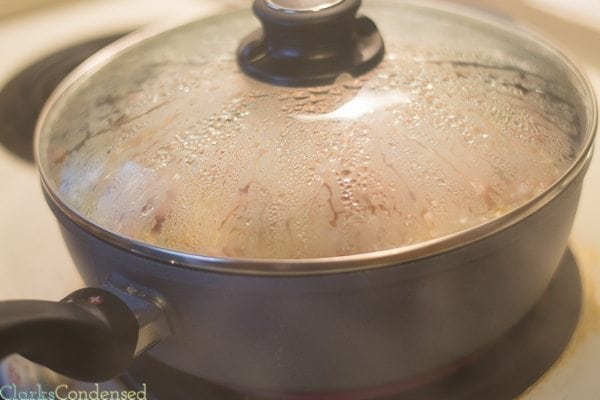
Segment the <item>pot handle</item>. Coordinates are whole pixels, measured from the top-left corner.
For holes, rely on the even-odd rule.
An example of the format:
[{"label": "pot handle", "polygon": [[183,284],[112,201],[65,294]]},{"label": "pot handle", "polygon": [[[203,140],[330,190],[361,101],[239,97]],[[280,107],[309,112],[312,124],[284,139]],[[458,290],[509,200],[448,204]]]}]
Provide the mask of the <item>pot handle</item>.
[{"label": "pot handle", "polygon": [[61,374],[80,380],[97,382],[106,380],[121,373],[133,360],[138,339],[138,324],[134,314],[122,300],[106,290],[97,288],[87,288],[76,291],[60,302],[23,300],[0,302],[0,359],[16,352],[34,362],[44,365]]},{"label": "pot handle", "polygon": [[101,382],[118,376],[128,368],[136,356],[172,334],[170,321],[166,311],[166,303],[156,296],[118,277],[106,283],[105,288],[86,288],[74,292],[59,302],[31,300],[0,301],[0,360],[14,353],[19,354],[32,361],[47,367],[60,374],[78,380],[90,382]]}]

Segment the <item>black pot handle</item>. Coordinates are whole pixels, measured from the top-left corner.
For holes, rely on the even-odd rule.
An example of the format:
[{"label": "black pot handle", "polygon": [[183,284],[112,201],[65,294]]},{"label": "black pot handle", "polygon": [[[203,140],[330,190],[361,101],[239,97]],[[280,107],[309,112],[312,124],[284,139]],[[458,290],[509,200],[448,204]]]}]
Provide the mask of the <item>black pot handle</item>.
[{"label": "black pot handle", "polygon": [[61,374],[75,379],[92,382],[101,382],[117,376],[125,370],[133,360],[138,342],[139,325],[135,315],[125,303],[116,295],[106,290],[97,288],[86,288],[73,293],[60,302],[23,300],[0,302],[0,359],[16,352],[32,361],[48,367]]},{"label": "black pot handle", "polygon": [[255,0],[253,7],[254,13],[262,23],[263,29],[252,33],[241,42],[237,52],[238,63],[245,73],[257,79],[275,84],[289,86],[311,86],[331,83],[341,74],[345,72],[356,76],[365,72],[376,66],[383,58],[384,44],[376,26],[369,18],[362,16],[357,18],[356,14],[361,4],[361,0]]}]

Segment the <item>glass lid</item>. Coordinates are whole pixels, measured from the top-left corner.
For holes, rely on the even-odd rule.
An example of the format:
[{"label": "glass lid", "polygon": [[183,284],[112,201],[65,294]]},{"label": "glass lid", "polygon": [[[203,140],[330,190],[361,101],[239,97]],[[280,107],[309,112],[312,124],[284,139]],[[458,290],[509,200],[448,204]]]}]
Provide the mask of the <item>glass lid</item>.
[{"label": "glass lid", "polygon": [[[53,197],[79,219],[113,236],[146,244],[152,248],[217,258],[295,260],[335,257],[419,247],[418,257],[428,255],[446,240],[454,245],[482,236],[523,217],[565,178],[590,148],[593,100],[585,80],[558,52],[505,23],[475,13],[411,2],[369,1],[362,6],[356,32],[325,36],[322,25],[309,25],[315,32],[303,43],[281,44],[274,41],[305,30],[277,35],[270,46],[269,35],[281,28],[254,5],[266,32],[247,36],[261,25],[250,11],[218,16],[157,33],[136,34],[87,62],[55,95],[39,127],[37,151],[44,182]],[[287,1],[267,1],[270,10],[303,21],[314,13],[330,13],[355,1],[307,2],[301,11],[285,9]],[[309,49],[319,36],[333,37],[340,45],[356,47],[330,57],[322,68],[319,54],[330,54],[327,45]],[[298,57],[298,52],[308,54],[308,61],[280,61],[283,56]],[[367,35],[366,44],[355,45],[359,35]]]}]

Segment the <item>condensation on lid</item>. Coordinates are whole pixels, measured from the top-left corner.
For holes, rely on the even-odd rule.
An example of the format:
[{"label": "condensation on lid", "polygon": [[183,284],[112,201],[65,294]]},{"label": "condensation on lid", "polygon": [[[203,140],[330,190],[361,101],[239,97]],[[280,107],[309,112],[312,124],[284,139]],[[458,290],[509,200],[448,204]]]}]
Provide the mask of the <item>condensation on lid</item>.
[{"label": "condensation on lid", "polygon": [[39,155],[50,187],[67,206],[108,231],[160,247],[216,257],[299,259],[350,255],[400,247],[442,237],[490,222],[540,194],[565,173],[582,151],[588,119],[582,85],[557,55],[533,40],[469,17],[415,4],[372,1],[361,10],[377,23],[386,43],[386,58],[373,70],[359,77],[342,75],[331,85],[298,89],[273,86],[246,77],[236,65],[235,52],[239,40],[259,24],[249,11],[199,21],[165,32],[133,45],[89,76],[74,83],[54,103],[41,130]]}]

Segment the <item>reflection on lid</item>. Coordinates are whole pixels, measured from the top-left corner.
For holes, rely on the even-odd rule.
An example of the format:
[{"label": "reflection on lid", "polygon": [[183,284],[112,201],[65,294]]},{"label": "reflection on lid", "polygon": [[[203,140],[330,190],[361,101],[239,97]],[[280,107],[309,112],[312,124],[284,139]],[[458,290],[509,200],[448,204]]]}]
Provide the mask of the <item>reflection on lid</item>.
[{"label": "reflection on lid", "polygon": [[304,121],[352,120],[358,119],[366,114],[371,114],[377,111],[385,109],[387,107],[411,102],[410,97],[407,93],[397,90],[393,90],[386,92],[379,92],[365,88],[359,91],[357,96],[332,112],[320,114],[302,114],[294,115],[294,118]]}]

